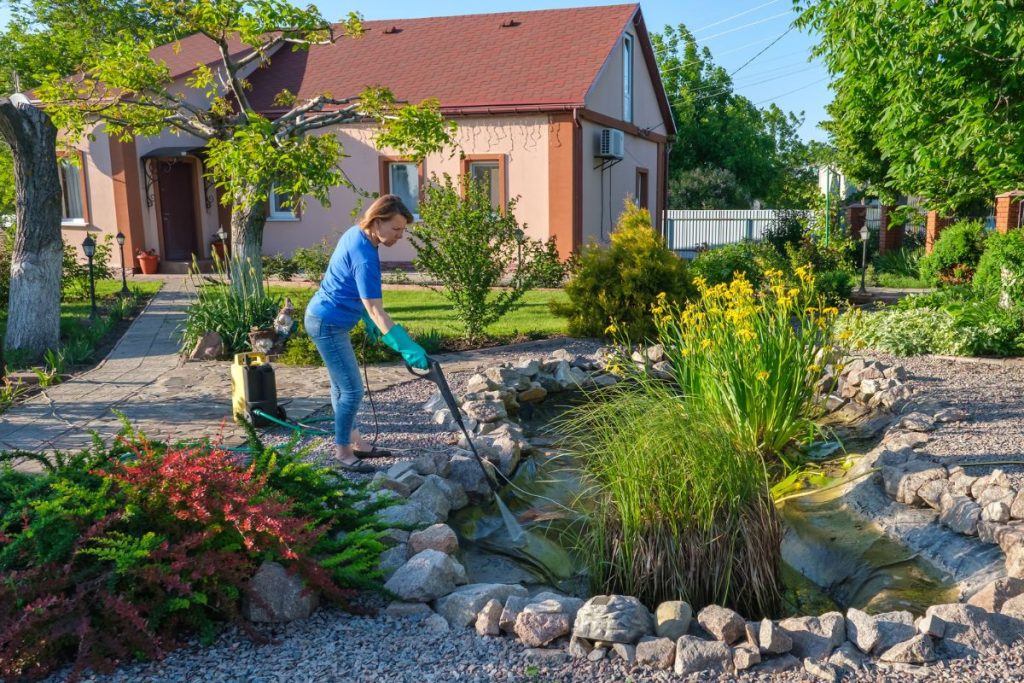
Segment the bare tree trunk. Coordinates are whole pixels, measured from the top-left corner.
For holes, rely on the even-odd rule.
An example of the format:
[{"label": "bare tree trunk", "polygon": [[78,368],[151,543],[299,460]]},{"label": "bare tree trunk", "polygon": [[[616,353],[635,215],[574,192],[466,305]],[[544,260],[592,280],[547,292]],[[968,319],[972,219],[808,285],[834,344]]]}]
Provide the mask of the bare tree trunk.
[{"label": "bare tree trunk", "polygon": [[261,202],[246,210],[238,208],[246,204],[241,201],[235,201],[231,216],[231,249],[230,270],[233,288],[244,297],[261,296],[263,292],[262,255],[262,243],[263,231],[266,219],[266,204]]},{"label": "bare tree trunk", "polygon": [[46,114],[33,106],[22,96],[0,97],[0,137],[12,148],[15,174],[16,236],[12,254],[8,317],[4,346],[9,350],[27,351],[34,356],[41,356],[47,349],[58,349],[59,336],[62,254],[61,223],[61,197],[56,154],[56,129]]}]

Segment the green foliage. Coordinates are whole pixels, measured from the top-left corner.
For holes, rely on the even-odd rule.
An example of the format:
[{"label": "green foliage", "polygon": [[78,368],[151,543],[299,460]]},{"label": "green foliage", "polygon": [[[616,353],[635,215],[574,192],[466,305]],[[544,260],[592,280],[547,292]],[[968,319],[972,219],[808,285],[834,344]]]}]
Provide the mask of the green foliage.
[{"label": "green foliage", "polygon": [[551,236],[545,241],[543,251],[536,256],[537,287],[554,288],[563,287],[567,273],[567,266],[560,257],[555,236]]},{"label": "green foliage", "polygon": [[784,112],[774,105],[761,110],[748,99],[734,92],[732,80],[725,69],[715,64],[709,49],[700,47],[690,31],[682,24],[651,35],[660,73],[678,129],[670,154],[668,188],[669,206],[673,208],[748,208],[753,197],[777,208],[803,208],[816,191],[817,178],[811,159],[813,147],[802,142],[796,132],[802,121],[798,115]]},{"label": "green foliage", "polygon": [[801,212],[789,210],[781,210],[776,212],[764,233],[764,240],[781,254],[786,254],[789,247],[798,245],[804,236],[806,220]]},{"label": "green foliage", "polygon": [[8,220],[13,220],[15,213],[13,156],[11,150],[4,142],[0,142],[0,228],[6,230],[13,226],[6,225]]},{"label": "green foliage", "polygon": [[901,194],[926,197],[930,207],[950,214],[975,201],[990,201],[995,194],[1017,186],[1024,175],[1024,101],[1005,94],[1018,86],[1024,16],[1015,3],[969,0],[957,2],[878,2],[874,0],[800,0],[798,26],[820,37],[817,54],[822,55],[831,74],[835,99],[828,107],[828,129],[837,149],[838,166],[859,185],[867,184],[890,200]]},{"label": "green foliage", "polygon": [[319,284],[327,269],[331,255],[330,248],[325,240],[310,247],[301,247],[294,249],[292,261],[299,272],[303,273],[306,280]]},{"label": "green foliage", "polygon": [[478,340],[487,327],[520,306],[524,294],[537,286],[545,268],[545,247],[540,241],[527,238],[515,218],[516,199],[497,209],[491,206],[489,194],[482,184],[465,181],[460,189],[446,173],[441,184],[436,177],[426,189],[420,208],[421,221],[410,229],[410,239],[418,251],[413,261],[417,269],[430,274],[442,284],[440,291],[452,304],[464,328],[467,339]]},{"label": "green foliage", "polygon": [[633,595],[652,608],[664,600],[686,600],[697,609],[709,604],[727,605],[750,617],[773,616],[780,605],[780,553],[782,526],[768,493],[767,470],[756,453],[736,448],[718,422],[690,408],[688,401],[666,385],[642,379],[626,388],[614,388],[568,413],[564,426],[571,452],[582,467],[583,492],[576,504],[585,519],[578,551],[589,569],[593,593]]},{"label": "green foliage", "polygon": [[[81,300],[88,299],[90,295],[88,261],[79,259],[77,245],[71,244],[65,241],[63,245],[62,280],[62,300]],[[93,259],[93,275],[95,280],[108,279],[113,278],[114,270],[111,266],[111,259],[113,251],[113,237],[108,232],[101,240],[96,240],[95,253]]]},{"label": "green foliage", "polygon": [[[20,453],[4,455],[0,473],[0,645],[0,675],[11,680],[24,676],[40,677],[74,659],[73,677],[86,666],[105,672],[133,657],[153,658],[197,635],[208,642],[225,621],[241,622],[240,601],[249,579],[264,558],[292,565],[311,588],[344,605],[357,588],[380,589],[379,555],[383,548],[376,514],[387,502],[371,502],[365,485],[346,480],[331,470],[304,461],[305,454],[293,446],[265,449],[251,431],[252,455],[246,458],[205,442],[187,446],[152,443],[126,426],[124,436],[110,448],[98,441],[81,453],[42,456]],[[12,460],[26,456],[39,463],[43,474],[31,476],[12,469]]]},{"label": "green foliage", "polygon": [[873,313],[850,311],[841,317],[839,326],[854,345],[886,351],[902,357],[929,353],[968,356],[1018,356],[1024,354],[1024,307],[1018,305],[1005,308],[999,305],[998,293],[991,294],[980,292],[968,285],[956,285],[943,288],[933,293],[906,297],[894,307]]},{"label": "green foliage", "polygon": [[[0,207],[0,308],[7,309],[10,289],[11,262],[13,253],[15,232],[15,226],[13,222],[6,225],[2,224],[3,220],[3,209]],[[4,182],[0,177],[0,183]]]},{"label": "green foliage", "polygon": [[299,268],[293,259],[281,254],[277,254],[272,256],[262,256],[262,266],[264,275],[268,277],[273,277],[285,281],[289,281],[299,272]]},{"label": "green foliage", "polygon": [[[189,306],[181,335],[181,353],[189,354],[200,338],[208,332],[217,332],[223,341],[226,351],[230,354],[251,350],[247,334],[254,328],[265,329],[271,325],[281,306],[281,299],[270,295],[261,287],[246,294],[230,284],[222,267],[218,266],[219,271],[215,276],[193,277],[197,299]],[[233,268],[244,267],[235,262]]]},{"label": "green foliage", "polygon": [[794,244],[787,244],[785,248],[788,261],[787,272],[791,281],[795,279],[794,275],[801,266],[809,266],[814,274],[814,282],[815,292],[829,302],[837,304],[847,300],[852,290],[854,275],[850,260],[853,243],[847,240],[833,240],[826,246],[823,241],[806,235]]},{"label": "green foliage", "polygon": [[601,337],[617,333],[631,340],[640,340],[652,337],[655,330],[650,310],[662,292],[672,302],[684,301],[694,294],[686,263],[668,249],[662,237],[653,229],[649,212],[627,199],[623,213],[619,217],[616,229],[611,233],[609,246],[591,244],[584,246],[574,263],[570,278],[565,287],[569,303],[552,305],[552,313],[568,318],[570,335]]},{"label": "green foliage", "polygon": [[987,234],[982,221],[962,221],[947,228],[942,232],[933,247],[932,253],[921,258],[919,265],[921,278],[933,284],[958,284],[970,281],[978,264],[985,247],[985,242]]},{"label": "green foliage", "polygon": [[[972,284],[983,296],[996,297],[1004,293],[1010,302],[1024,303],[1024,230],[1012,230],[1005,234],[994,233],[986,240],[984,252],[981,257]],[[1004,270],[1008,275],[1003,275]]]},{"label": "green foliage", "polygon": [[775,249],[766,243],[742,241],[737,243],[727,244],[700,252],[689,264],[691,274],[695,277],[703,277],[708,284],[713,285],[731,282],[735,274],[741,273],[748,282],[758,288],[763,284],[765,271],[774,268],[784,268],[785,261]]}]

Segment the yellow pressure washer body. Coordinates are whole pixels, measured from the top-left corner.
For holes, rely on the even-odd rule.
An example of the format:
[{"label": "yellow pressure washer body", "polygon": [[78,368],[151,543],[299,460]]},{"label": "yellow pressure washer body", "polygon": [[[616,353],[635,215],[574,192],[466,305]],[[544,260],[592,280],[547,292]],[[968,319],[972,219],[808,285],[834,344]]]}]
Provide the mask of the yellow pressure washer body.
[{"label": "yellow pressure washer body", "polygon": [[286,416],[284,408],[277,403],[276,381],[274,371],[266,354],[253,352],[235,354],[231,371],[232,393],[232,410],[235,421],[240,422],[243,418],[259,428],[273,423],[260,415],[261,412],[285,420]]}]

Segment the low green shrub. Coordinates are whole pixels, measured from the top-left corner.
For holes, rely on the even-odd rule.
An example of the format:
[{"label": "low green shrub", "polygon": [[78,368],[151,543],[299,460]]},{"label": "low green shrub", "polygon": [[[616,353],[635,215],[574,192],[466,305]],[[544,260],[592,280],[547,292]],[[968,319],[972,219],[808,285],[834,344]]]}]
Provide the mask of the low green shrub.
[{"label": "low green shrub", "polygon": [[265,277],[271,277],[285,281],[289,281],[298,273],[300,269],[293,259],[281,254],[277,254],[272,256],[262,256],[262,268]]},{"label": "low green shrub", "polygon": [[[77,246],[65,241],[63,245],[62,278],[61,282],[62,290],[62,300],[82,300],[90,297],[88,260],[79,260]],[[93,278],[97,280],[113,278],[115,272],[111,264],[113,248],[113,237],[108,233],[99,241],[92,235],[96,243],[95,251],[93,259]]]},{"label": "low green shrub", "polygon": [[1024,230],[1014,230],[1004,234],[995,233],[987,239],[985,249],[980,259],[973,281],[974,288],[984,296],[1003,297],[1004,302],[1009,303],[1024,304]]},{"label": "low green shrub", "polygon": [[959,222],[945,229],[934,244],[932,253],[921,258],[919,265],[920,276],[932,285],[947,284],[960,284],[971,280],[985,247],[986,231],[983,221],[974,220]]},{"label": "low green shrub", "polygon": [[792,283],[800,279],[794,275],[799,267],[809,267],[814,274],[815,291],[829,302],[838,303],[846,301],[851,293],[855,276],[850,260],[853,244],[850,240],[834,239],[827,245],[821,240],[805,235],[799,241],[786,245],[786,256],[788,261],[787,276]]},{"label": "low green shrub", "polygon": [[735,274],[740,273],[756,288],[760,288],[764,281],[764,274],[766,270],[783,267],[785,262],[782,256],[769,244],[749,241],[743,241],[736,243],[723,245],[700,252],[689,264],[690,274],[694,277],[702,277],[708,285],[713,285],[731,282]]},{"label": "low green shrub", "polygon": [[719,422],[692,409],[689,403],[665,384],[641,380],[608,391],[568,413],[563,424],[570,451],[581,465],[583,492],[575,506],[583,516],[578,552],[588,567],[593,593],[634,595],[652,609],[665,600],[686,600],[697,609],[709,604],[726,605],[750,617],[774,616],[779,608],[782,525],[769,494],[766,469],[756,452],[737,449]]},{"label": "low green shrub", "polygon": [[538,272],[537,279],[537,286],[547,288],[558,288],[563,287],[567,273],[567,266],[561,259],[557,245],[556,239],[553,235],[545,242],[543,251],[537,255],[536,267]]},{"label": "low green shrub", "polygon": [[653,229],[650,214],[627,199],[625,209],[619,218],[616,229],[611,233],[609,246],[590,244],[584,246],[573,263],[570,278],[565,287],[570,302],[552,305],[552,313],[568,318],[569,333],[578,336],[601,337],[616,334],[637,341],[654,336],[655,328],[650,310],[662,292],[671,303],[685,301],[694,294],[686,263],[667,248],[663,238]]},{"label": "low green shrub", "polygon": [[308,281],[319,284],[323,277],[328,266],[331,254],[331,248],[325,240],[313,246],[296,248],[293,253],[292,262]]},{"label": "low green shrub", "polygon": [[482,184],[464,180],[460,187],[447,175],[428,186],[420,209],[421,221],[410,228],[409,237],[417,252],[414,261],[415,266],[441,283],[439,290],[450,303],[465,331],[466,338],[472,341],[481,338],[487,327],[521,306],[523,295],[538,286],[544,261],[544,244],[527,237],[515,218],[516,199],[512,199],[497,210],[492,206],[489,192]]},{"label": "low green shrub", "polygon": [[918,248],[910,249],[905,248],[877,255],[872,260],[872,264],[877,275],[885,274],[916,279],[920,277],[920,262],[924,255],[924,248]]},{"label": "low green shrub", "polygon": [[111,447],[100,443],[75,455],[34,456],[43,474],[26,474],[13,469],[10,462],[24,453],[6,455],[0,471],[0,667],[3,679],[39,678],[72,661],[72,679],[88,667],[103,673],[132,658],[157,658],[196,635],[209,644],[222,624],[232,621],[245,628],[239,607],[250,579],[264,558],[291,566],[310,586],[344,607],[358,588],[380,589],[381,532],[374,516],[387,502],[372,502],[364,485],[346,480],[329,469],[303,462],[303,454],[290,447],[267,449],[251,434],[251,458],[204,443],[186,446],[158,444],[130,431]]}]

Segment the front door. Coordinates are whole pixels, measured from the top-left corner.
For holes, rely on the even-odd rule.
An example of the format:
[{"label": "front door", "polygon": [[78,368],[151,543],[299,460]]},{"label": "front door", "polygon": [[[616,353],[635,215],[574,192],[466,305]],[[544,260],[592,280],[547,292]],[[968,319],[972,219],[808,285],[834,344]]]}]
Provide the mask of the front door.
[{"label": "front door", "polygon": [[173,160],[160,160],[158,178],[160,219],[164,253],[162,258],[167,261],[190,262],[194,254],[199,255],[195,206],[194,179],[193,164],[185,161]]}]

